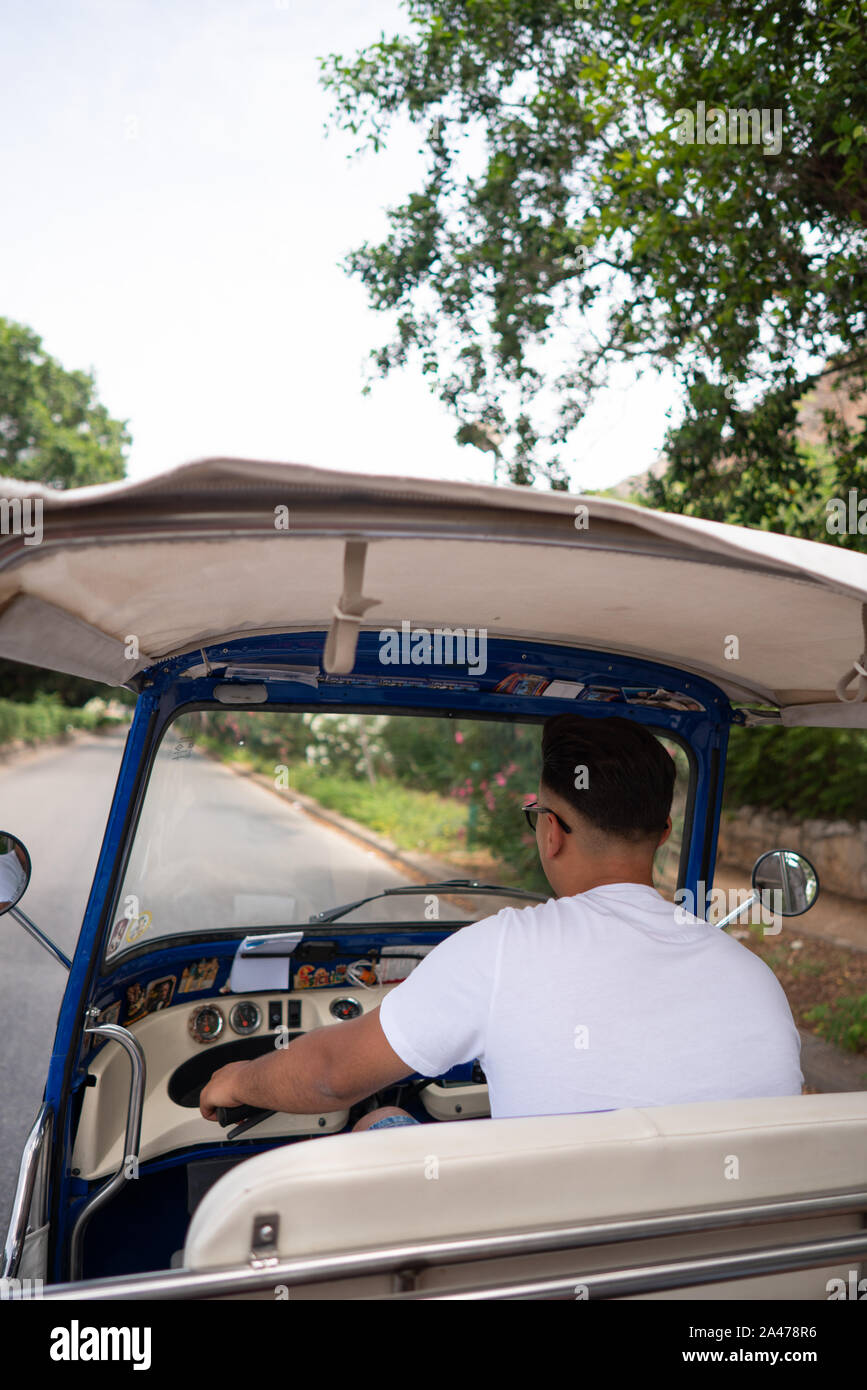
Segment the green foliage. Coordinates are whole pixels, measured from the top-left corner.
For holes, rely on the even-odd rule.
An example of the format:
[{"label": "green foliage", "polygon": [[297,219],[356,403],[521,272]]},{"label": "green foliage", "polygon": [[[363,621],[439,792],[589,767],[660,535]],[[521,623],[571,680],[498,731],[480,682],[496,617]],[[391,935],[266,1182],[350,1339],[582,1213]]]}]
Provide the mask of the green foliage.
[{"label": "green foliage", "polygon": [[[463,860],[494,858],[498,882],[545,892],[549,889],[539,864],[536,840],[521,811],[524,804],[538,794],[540,763],[540,727],[456,718],[211,711],[183,715],[177,729],[228,762],[243,763],[319,801],[324,805],[391,838],[400,847]],[[658,856],[655,869],[661,892],[674,889],[681,841],[688,770],[684,753],[667,743],[676,757],[679,775],[673,811],[674,835]]]},{"label": "green foliage", "polygon": [[382,716],[338,715],[312,713],[268,715],[241,711],[219,712],[213,711],[184,716],[184,730],[194,730],[200,744],[222,754],[247,761],[272,776],[277,767],[306,763],[325,772],[347,777],[362,774],[375,779],[377,765],[384,767],[384,750],[377,737],[378,731],[386,721]]},{"label": "green foliage", "polygon": [[289,783],[345,815],[388,835],[404,848],[421,847],[430,853],[487,848],[504,864],[508,883],[540,883],[535,844],[520,810],[526,799],[536,794],[539,770],[539,731],[495,722],[311,713],[272,715],[231,711],[184,715],[184,729],[196,729],[196,741],[227,759],[245,761],[271,777],[280,766],[289,768]]},{"label": "green foliage", "polygon": [[[404,778],[395,775],[394,758],[379,735],[387,723],[405,728],[409,721],[389,720],[382,716],[311,714],[267,715],[234,711],[201,713],[183,716],[182,733],[195,732],[196,742],[229,762],[243,762],[269,777],[276,777],[278,768],[287,768],[289,787],[391,839],[401,849],[421,849],[429,854],[446,853],[460,846],[465,830],[466,808],[434,788],[437,777],[419,778],[413,765],[403,766]],[[420,747],[431,742],[426,726],[413,721]],[[401,749],[413,742],[403,737]]]},{"label": "green foliage", "polygon": [[[113,419],[96,399],[93,376],[81,371],[67,371],[43,349],[41,339],[27,327],[0,317],[0,476],[41,483],[61,489],[117,481],[126,475],[125,449],[131,442],[125,424]],[[105,685],[4,660],[0,662],[0,699],[37,703],[41,695],[54,693],[67,705],[78,706],[105,693]],[[132,697],[122,690],[113,697],[132,702]]]},{"label": "green foliage", "polygon": [[[105,697],[107,688],[105,684],[6,660],[0,660],[0,698],[28,703],[41,694],[56,694],[63,704],[73,707],[82,707],[89,699]],[[136,697],[132,692],[116,686],[111,692],[111,698],[133,706]]]},{"label": "green foliage", "polygon": [[867,818],[867,733],[854,730],[823,729],[735,728],[731,731],[725,781],[724,810],[733,811],[744,804],[783,812],[798,821],[813,817],[859,821]]},{"label": "green foliage", "polygon": [[123,451],[131,442],[125,424],[113,419],[96,399],[94,378],[84,371],[68,371],[43,350],[41,339],[27,327],[0,317],[0,476],[13,477],[62,489],[119,480],[125,476],[126,464]]},{"label": "green foliage", "polygon": [[300,765],[292,769],[291,786],[303,794],[310,795],[320,804],[354,820],[389,838],[401,849],[422,851],[431,855],[447,854],[460,845],[466,819],[465,810],[451,799],[403,785],[390,779],[378,781],[375,786],[362,779],[325,773],[314,767]]},{"label": "green foliage", "polygon": [[16,741],[36,743],[76,728],[94,729],[113,721],[106,715],[105,700],[95,700],[78,710],[64,706],[56,694],[39,694],[28,704],[0,699],[0,746]]},{"label": "green foliage", "polygon": [[832,1003],[817,1005],[804,1015],[806,1020],[815,1023],[815,1032],[846,1051],[852,1052],[867,1051],[867,994],[859,996],[842,996]]},{"label": "green foliage", "polygon": [[[615,0],[586,7],[562,0],[406,0],[410,33],[374,43],[350,61],[334,54],[323,62],[322,81],[333,97],[335,124],[375,150],[383,146],[392,121],[407,116],[418,128],[428,162],[422,185],[390,213],[387,239],[352,251],[347,264],[394,327],[391,341],[371,354],[373,369],[384,375],[415,356],[460,423],[459,440],[488,443],[515,483],[546,477],[554,488],[566,485],[561,450],[614,365],[673,369],[683,389],[684,417],[666,439],[669,473],[649,486],[652,505],[863,548],[863,537],[827,534],[823,502],[867,484],[867,423],[825,419],[828,471],[796,438],[796,410],[830,365],[842,371],[855,393],[867,389],[864,325],[867,302],[867,106],[863,76],[867,60],[867,31],[860,9],[787,0],[773,8],[739,0],[722,7],[708,0]],[[710,108],[767,111],[770,143],[681,143],[674,136],[700,99]],[[777,110],[782,123],[779,147],[772,130]]]}]

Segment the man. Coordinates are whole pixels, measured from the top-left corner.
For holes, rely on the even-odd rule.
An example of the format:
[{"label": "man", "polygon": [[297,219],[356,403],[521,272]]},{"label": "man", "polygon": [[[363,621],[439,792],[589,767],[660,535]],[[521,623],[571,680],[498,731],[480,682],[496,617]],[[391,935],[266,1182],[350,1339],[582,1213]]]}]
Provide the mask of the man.
[{"label": "man", "polygon": [[[541,864],[555,896],[543,904],[518,910],[510,907],[452,933],[374,1010],[351,1022],[315,1030],[274,1055],[220,1069],[201,1095],[202,1114],[213,1119],[215,1107],[247,1104],[296,1114],[344,1109],[414,1072],[436,1078],[456,1064],[479,1058],[488,1080],[492,1117],[578,1112],[801,1093],[800,1042],[784,992],[769,967],[736,940],[664,899],[651,884],[654,852],[668,838],[675,771],[671,756],[644,727],[626,718],[589,719],[563,713],[544,724],[538,802],[526,812],[535,829]],[[407,1112],[388,1106],[363,1117],[355,1129],[417,1123]]]}]

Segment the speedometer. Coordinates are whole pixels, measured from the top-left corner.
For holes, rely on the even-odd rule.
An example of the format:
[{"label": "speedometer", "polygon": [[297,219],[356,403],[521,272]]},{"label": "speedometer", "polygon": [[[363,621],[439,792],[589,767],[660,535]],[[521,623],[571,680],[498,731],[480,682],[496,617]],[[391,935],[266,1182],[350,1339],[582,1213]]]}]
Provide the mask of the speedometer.
[{"label": "speedometer", "polygon": [[248,1001],[236,1003],[230,1012],[229,1021],[234,1031],[242,1035],[254,1032],[260,1027],[262,1016],[261,1011],[255,1003]]},{"label": "speedometer", "polygon": [[362,1008],[356,999],[348,998],[340,998],[333,1001],[330,1005],[330,1011],[333,1016],[341,1020],[349,1020],[358,1017],[362,1012]]},{"label": "speedometer", "polygon": [[194,1010],[188,1021],[188,1028],[194,1039],[201,1043],[211,1042],[221,1033],[224,1025],[224,1018],[220,1009],[212,1005],[205,1005]]}]

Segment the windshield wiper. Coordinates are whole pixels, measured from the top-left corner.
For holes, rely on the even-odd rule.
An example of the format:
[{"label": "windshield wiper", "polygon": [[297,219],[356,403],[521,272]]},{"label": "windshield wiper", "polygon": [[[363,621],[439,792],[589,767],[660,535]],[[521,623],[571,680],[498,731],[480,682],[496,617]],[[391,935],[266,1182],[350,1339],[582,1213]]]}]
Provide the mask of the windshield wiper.
[{"label": "windshield wiper", "polygon": [[308,918],[308,923],[324,923],[334,921],[355,909],[370,902],[389,896],[408,894],[424,894],[434,891],[450,892],[461,889],[483,894],[500,894],[540,902],[547,901],[546,896],[517,888],[512,888],[498,885],[484,884],[468,879],[454,879],[446,881],[429,883],[421,885],[410,885],[391,888],[350,903],[325,910]]}]

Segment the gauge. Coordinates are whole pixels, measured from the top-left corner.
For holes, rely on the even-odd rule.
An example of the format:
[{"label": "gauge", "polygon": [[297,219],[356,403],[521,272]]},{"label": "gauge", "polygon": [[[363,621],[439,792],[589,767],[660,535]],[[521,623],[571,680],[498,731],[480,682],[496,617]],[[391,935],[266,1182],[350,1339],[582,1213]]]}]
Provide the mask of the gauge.
[{"label": "gauge", "polygon": [[221,1032],[224,1025],[223,1015],[220,1009],[212,1005],[207,1005],[197,1008],[191,1015],[188,1022],[189,1030],[195,1040],[202,1043],[212,1042]]},{"label": "gauge", "polygon": [[260,1008],[254,1002],[246,1001],[235,1004],[229,1016],[230,1024],[234,1031],[240,1034],[247,1034],[255,1032],[261,1024],[262,1016]]},{"label": "gauge", "polygon": [[362,1013],[362,1006],[354,999],[345,997],[333,1001],[330,1006],[330,1011],[333,1016],[341,1020],[347,1020],[352,1019],[358,1016]]}]

